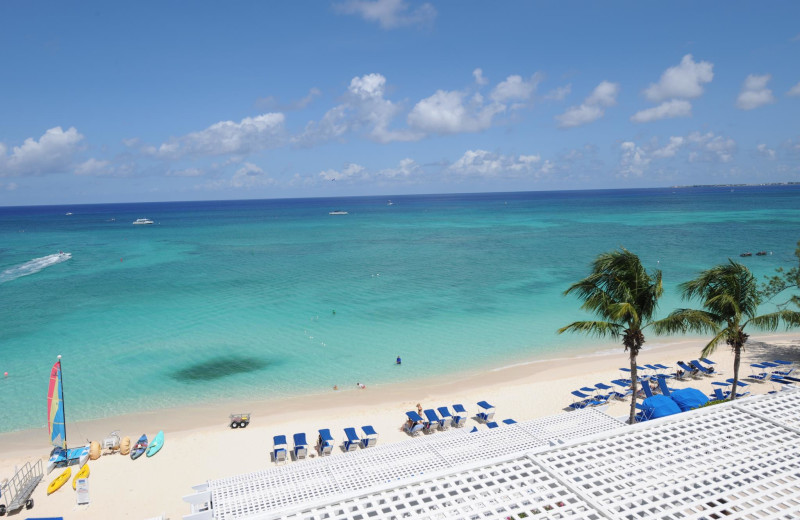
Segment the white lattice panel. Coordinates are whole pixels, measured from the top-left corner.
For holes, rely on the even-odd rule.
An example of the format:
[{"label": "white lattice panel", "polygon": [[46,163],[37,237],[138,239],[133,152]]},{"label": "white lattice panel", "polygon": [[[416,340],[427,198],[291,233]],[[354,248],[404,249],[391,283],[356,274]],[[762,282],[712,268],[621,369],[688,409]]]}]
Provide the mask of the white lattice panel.
[{"label": "white lattice panel", "polygon": [[591,409],[584,409],[573,412],[560,414],[518,424],[519,427],[535,437],[547,441],[564,441],[606,432],[625,427],[626,425],[597,410]]},{"label": "white lattice panel", "polygon": [[507,518],[599,520],[603,518],[579,497],[545,472],[526,456],[516,459],[399,487],[287,515],[280,518],[295,520],[328,520],[332,519],[351,520],[397,520],[409,518],[422,520]]},{"label": "white lattice panel", "polygon": [[771,420],[794,429],[800,430],[800,392],[795,390],[793,391],[784,391],[757,399],[744,399],[736,401],[736,407],[746,411],[758,414],[767,420]]}]

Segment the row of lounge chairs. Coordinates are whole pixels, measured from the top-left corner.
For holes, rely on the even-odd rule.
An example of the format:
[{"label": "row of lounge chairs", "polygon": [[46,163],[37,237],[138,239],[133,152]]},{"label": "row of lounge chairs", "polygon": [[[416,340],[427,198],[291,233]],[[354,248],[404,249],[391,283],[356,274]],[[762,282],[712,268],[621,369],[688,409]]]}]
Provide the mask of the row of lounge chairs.
[{"label": "row of lounge chairs", "polygon": [[751,364],[750,366],[755,369],[753,373],[746,378],[758,382],[770,381],[781,382],[775,380],[777,379],[784,378],[791,375],[795,369],[787,366],[792,364],[791,362],[782,360],[776,360],[773,362],[766,361],[764,362]]},{"label": "row of lounge chairs", "polygon": [[[272,457],[274,463],[286,463],[291,455],[297,460],[306,458],[308,454],[308,445],[305,433],[295,433],[293,437],[293,448],[290,452],[285,434],[273,436],[273,444]],[[351,427],[344,429],[345,439],[341,447],[344,452],[354,451],[360,446],[364,448],[375,446],[379,436],[371,425],[361,427],[362,435],[357,434],[356,429]],[[320,456],[330,455],[335,444],[329,429],[320,429],[318,439],[315,448]]]},{"label": "row of lounge chairs", "polygon": [[[453,412],[446,406],[442,406],[435,409],[427,409],[423,410],[424,418],[416,411],[412,411],[406,412],[407,420],[404,426],[404,430],[412,436],[416,436],[421,432],[428,434],[438,430],[440,431],[447,430],[451,426],[459,428],[465,425],[469,415],[462,404],[454,404],[452,407]],[[489,423],[493,420],[495,413],[495,407],[484,400],[477,403],[480,410],[476,415],[476,419],[485,423]]]}]

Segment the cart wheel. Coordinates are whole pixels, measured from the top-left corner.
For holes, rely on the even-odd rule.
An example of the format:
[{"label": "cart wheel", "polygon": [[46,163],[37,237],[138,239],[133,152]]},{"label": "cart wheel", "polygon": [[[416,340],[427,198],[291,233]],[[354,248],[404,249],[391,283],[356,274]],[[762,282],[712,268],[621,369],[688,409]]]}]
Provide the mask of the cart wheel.
[{"label": "cart wheel", "polygon": [[230,423],[230,427],[235,429],[239,427],[239,422],[235,421],[233,421]]},{"label": "cart wheel", "polygon": [[25,506],[28,510],[32,508],[34,504],[34,500],[31,498],[26,501]]},{"label": "cart wheel", "polygon": [[241,428],[246,428],[249,423],[249,421],[246,421],[241,423]]},{"label": "cart wheel", "polygon": [[0,505],[0,516],[1,516],[5,515],[6,511],[6,505]]}]

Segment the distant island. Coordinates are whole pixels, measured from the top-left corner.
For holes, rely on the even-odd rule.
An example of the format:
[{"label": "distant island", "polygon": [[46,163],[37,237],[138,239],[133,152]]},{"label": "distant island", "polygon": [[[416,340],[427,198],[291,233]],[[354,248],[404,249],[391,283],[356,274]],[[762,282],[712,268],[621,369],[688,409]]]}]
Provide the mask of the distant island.
[{"label": "distant island", "polygon": [[707,184],[685,185],[680,185],[672,186],[672,188],[696,188],[719,187],[742,187],[765,186],[777,186],[800,185],[800,181],[791,181],[789,182],[781,182],[759,183],[751,183],[729,184]]}]

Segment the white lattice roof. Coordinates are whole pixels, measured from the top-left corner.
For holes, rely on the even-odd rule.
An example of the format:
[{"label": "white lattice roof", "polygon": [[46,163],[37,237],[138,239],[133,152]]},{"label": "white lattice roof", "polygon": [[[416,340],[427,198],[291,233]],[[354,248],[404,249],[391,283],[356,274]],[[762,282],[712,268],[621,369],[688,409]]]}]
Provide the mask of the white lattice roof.
[{"label": "white lattice roof", "polygon": [[714,406],[628,427],[596,410],[588,409],[472,433],[459,429],[333,457],[304,461],[255,473],[208,482],[186,501],[211,504],[209,510],[190,515],[184,519],[217,519],[368,520],[414,518],[435,520],[500,518],[619,519],[787,519],[800,517],[800,392],[788,391]]}]

